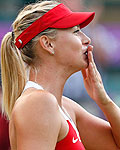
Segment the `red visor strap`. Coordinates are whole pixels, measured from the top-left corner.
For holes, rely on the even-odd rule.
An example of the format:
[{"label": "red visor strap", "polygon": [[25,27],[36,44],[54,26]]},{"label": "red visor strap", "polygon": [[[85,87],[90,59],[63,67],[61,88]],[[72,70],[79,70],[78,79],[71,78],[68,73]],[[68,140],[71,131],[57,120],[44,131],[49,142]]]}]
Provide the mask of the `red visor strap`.
[{"label": "red visor strap", "polygon": [[[16,38],[16,43],[14,44],[18,47],[16,48],[22,48],[33,38],[41,32],[48,28],[49,27],[50,27],[56,22],[62,18],[64,18],[66,16],[71,14],[73,12],[66,7],[65,6],[64,4],[60,4],[58,5],[46,13],[41,17],[34,22],[27,28]],[[57,12],[56,10],[57,8]]]}]

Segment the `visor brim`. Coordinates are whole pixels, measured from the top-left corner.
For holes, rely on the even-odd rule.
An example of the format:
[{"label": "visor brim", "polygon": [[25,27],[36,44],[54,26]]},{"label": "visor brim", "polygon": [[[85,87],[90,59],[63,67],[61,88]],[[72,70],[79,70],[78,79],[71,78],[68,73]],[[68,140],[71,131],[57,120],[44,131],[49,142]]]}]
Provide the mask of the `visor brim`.
[{"label": "visor brim", "polygon": [[56,28],[68,28],[78,25],[80,25],[80,28],[83,28],[89,24],[93,19],[95,15],[95,12],[74,12],[70,14],[71,15],[66,16],[52,25],[51,27]]}]

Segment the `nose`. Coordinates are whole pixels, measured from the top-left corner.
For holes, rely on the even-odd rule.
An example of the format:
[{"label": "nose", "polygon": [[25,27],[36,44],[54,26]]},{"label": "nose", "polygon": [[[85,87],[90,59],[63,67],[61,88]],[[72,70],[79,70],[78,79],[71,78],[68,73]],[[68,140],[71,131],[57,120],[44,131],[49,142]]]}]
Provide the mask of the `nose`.
[{"label": "nose", "polygon": [[86,35],[83,33],[82,42],[82,44],[87,46],[91,43],[91,39]]}]

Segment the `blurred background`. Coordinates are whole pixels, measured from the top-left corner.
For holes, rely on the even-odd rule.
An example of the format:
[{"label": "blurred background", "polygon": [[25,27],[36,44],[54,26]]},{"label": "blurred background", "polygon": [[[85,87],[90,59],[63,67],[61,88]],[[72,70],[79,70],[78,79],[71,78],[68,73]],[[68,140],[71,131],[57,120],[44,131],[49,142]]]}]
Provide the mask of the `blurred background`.
[{"label": "blurred background", "polygon": [[[94,45],[94,58],[97,65],[98,69],[101,74],[105,88],[109,95],[120,108],[120,41],[120,0],[61,0],[64,4],[74,11],[94,11],[96,12],[96,16],[93,22],[84,29],[82,29],[92,40],[92,45]],[[94,102],[88,95],[84,87],[83,81],[82,77],[81,72],[77,72],[70,77],[67,82],[64,89],[64,95],[69,97],[71,98],[81,105],[88,111],[93,114],[104,119],[105,119],[104,115],[103,114],[99,108]],[[0,44],[3,37],[8,31],[12,31],[12,23],[15,19],[21,8],[22,8],[27,4],[35,2],[35,0],[0,0]],[[0,150],[9,150],[8,128],[8,123],[5,118],[3,118],[0,114]],[[0,103],[2,100],[2,90],[0,85]]]},{"label": "blurred background", "polygon": [[[75,1],[69,0],[70,1],[62,0],[63,4],[64,3],[74,11],[95,11],[96,15],[95,18],[92,23],[89,24],[86,28],[82,29],[91,39],[92,40],[92,44],[94,47],[94,58],[99,71],[102,77],[104,85],[106,90],[109,95],[120,108],[120,47],[120,41],[119,43],[120,37],[120,16],[119,18],[120,12],[120,0],[73,0]],[[91,113],[104,119],[105,119],[104,115],[103,114],[99,108],[90,98],[85,90],[82,77],[81,72],[77,72],[70,77],[65,85],[64,94],[65,95],[75,100],[87,110]]]}]

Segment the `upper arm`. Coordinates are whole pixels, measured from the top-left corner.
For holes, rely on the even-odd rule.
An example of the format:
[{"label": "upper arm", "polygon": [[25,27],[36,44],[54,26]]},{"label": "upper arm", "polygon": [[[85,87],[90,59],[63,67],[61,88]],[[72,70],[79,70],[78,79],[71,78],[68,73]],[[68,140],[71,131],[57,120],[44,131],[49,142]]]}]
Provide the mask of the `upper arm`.
[{"label": "upper arm", "polygon": [[94,116],[83,109],[82,111],[82,108],[79,108],[80,111],[77,114],[77,126],[80,133],[81,138],[87,150],[91,149],[94,150],[117,150],[117,146],[116,145],[113,137],[112,134],[111,128],[108,122],[101,119],[95,116]]},{"label": "upper arm", "polygon": [[115,143],[113,136],[112,137],[111,127],[108,122],[93,115],[89,113],[85,110],[78,104],[72,101],[70,101],[72,108],[73,108],[76,115],[76,121],[77,127],[79,131],[81,139],[84,145],[87,150],[118,150],[118,149]]},{"label": "upper arm", "polygon": [[37,94],[37,97],[35,93],[35,95],[30,96],[28,102],[25,102],[23,106],[20,109],[18,108],[15,114],[15,124],[17,136],[17,149],[20,150],[51,150],[55,149],[55,147],[57,140],[59,132],[60,126],[60,120],[57,104],[56,104],[54,96],[52,96],[48,94]]}]

